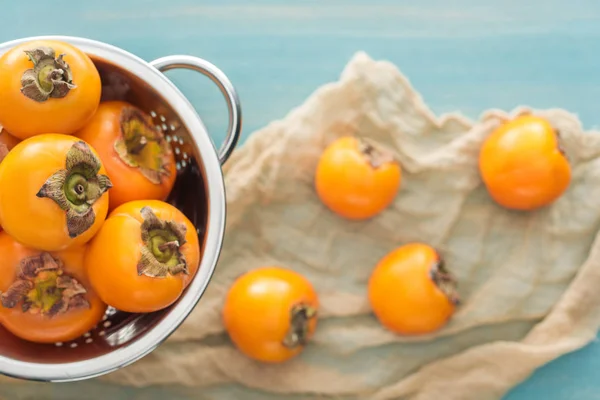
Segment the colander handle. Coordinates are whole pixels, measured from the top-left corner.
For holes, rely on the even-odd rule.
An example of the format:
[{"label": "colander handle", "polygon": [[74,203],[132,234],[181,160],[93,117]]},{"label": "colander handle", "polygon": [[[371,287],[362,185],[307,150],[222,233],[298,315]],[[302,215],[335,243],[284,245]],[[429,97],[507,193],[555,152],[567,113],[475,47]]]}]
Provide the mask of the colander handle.
[{"label": "colander handle", "polygon": [[218,157],[221,164],[225,163],[233,151],[239,139],[242,126],[242,117],[240,101],[236,91],[234,87],[227,77],[221,70],[211,63],[203,59],[196,57],[184,55],[173,55],[160,58],[153,61],[150,64],[162,72],[174,69],[190,69],[201,73],[213,81],[218,87],[225,98],[228,107],[229,117],[229,122],[227,134],[224,142],[218,152]]}]

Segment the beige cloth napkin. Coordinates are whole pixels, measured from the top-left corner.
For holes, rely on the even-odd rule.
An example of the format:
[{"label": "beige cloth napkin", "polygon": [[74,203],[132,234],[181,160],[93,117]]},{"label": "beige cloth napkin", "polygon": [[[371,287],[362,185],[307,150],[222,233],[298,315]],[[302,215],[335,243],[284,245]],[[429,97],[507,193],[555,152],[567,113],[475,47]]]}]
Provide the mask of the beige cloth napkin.
[{"label": "beige cloth napkin", "polygon": [[[128,385],[175,384],[198,387],[198,398],[291,399],[337,398],[342,399],[479,400],[497,399],[543,364],[592,341],[600,323],[600,243],[596,237],[600,224],[600,135],[584,131],[575,116],[561,109],[533,111],[548,118],[560,131],[573,167],[573,181],[567,193],[550,208],[530,213],[514,213],[498,207],[490,200],[477,173],[477,155],[482,141],[506,114],[492,110],[475,123],[457,114],[436,117],[406,79],[391,63],[374,61],[362,52],[353,58],[338,81],[318,89],[303,105],[257,132],[239,149],[225,167],[228,202],[228,223],[225,243],[215,277],[195,311],[168,341],[145,359],[100,379]],[[301,356],[284,365],[269,366],[248,360],[232,347],[223,331],[220,314],[223,297],[232,280],[242,272],[263,265],[279,265],[295,269],[310,279],[318,290],[322,302],[321,317],[314,340]],[[434,335],[414,338],[399,337],[384,330],[371,313],[366,297],[366,283],[373,266],[384,254],[404,243],[419,240],[437,246],[458,279],[464,304],[448,326]],[[324,147],[338,136],[360,134],[390,148],[401,162],[404,174],[401,191],[393,205],[381,215],[367,222],[348,222],[332,214],[316,198],[312,180],[318,158]]]}]

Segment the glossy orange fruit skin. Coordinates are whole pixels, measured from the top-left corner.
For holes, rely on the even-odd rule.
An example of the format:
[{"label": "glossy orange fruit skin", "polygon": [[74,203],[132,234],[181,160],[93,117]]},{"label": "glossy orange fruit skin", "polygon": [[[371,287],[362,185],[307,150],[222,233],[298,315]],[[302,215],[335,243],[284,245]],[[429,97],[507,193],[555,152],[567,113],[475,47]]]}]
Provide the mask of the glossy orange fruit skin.
[{"label": "glossy orange fruit skin", "polygon": [[[70,239],[67,227],[66,213],[50,198],[38,198],[36,195],[49,177],[59,170],[64,169],[67,152],[80,139],[62,134],[45,134],[35,136],[21,142],[10,151],[0,166],[0,223],[6,232],[25,245],[41,250],[50,251],[59,251],[74,246],[80,246],[88,242],[100,228],[108,212],[108,193],[104,193],[92,206],[96,216],[93,226],[77,237]],[[102,166],[98,174],[107,174]],[[97,155],[92,147],[92,152]]]},{"label": "glossy orange fruit skin", "polygon": [[[311,283],[301,275],[293,271],[275,266],[256,268],[244,274],[234,281],[227,294],[222,312],[224,325],[234,345],[246,356],[255,360],[267,363],[280,363],[288,360],[296,356],[303,350],[303,346],[288,348],[281,343],[290,327],[290,310],[296,304],[304,303],[316,309],[319,305],[318,297]],[[308,332],[307,339],[313,336],[317,325],[317,318],[311,318],[308,323]]]},{"label": "glossy orange fruit skin", "polygon": [[[153,312],[169,306],[177,300],[196,274],[200,261],[200,247],[196,229],[183,213],[171,205],[157,200],[146,200],[125,203],[111,212],[99,232],[89,244],[85,264],[92,285],[102,300],[109,305],[122,311],[137,313]],[[146,206],[151,207],[159,219],[176,221],[186,225],[186,244],[180,248],[188,264],[189,274],[168,275],[162,279],[138,274],[137,265],[141,256],[141,247],[144,246],[141,236],[141,225],[144,221],[140,211]]]},{"label": "glossy orange fruit skin", "polygon": [[144,177],[138,168],[133,168],[125,164],[119,157],[114,148],[115,141],[121,136],[120,118],[122,110],[126,107],[132,107],[129,103],[118,101],[102,102],[96,113],[90,122],[80,131],[75,134],[96,149],[107,171],[113,185],[110,194],[110,210],[114,209],[120,205],[131,201],[148,199],[155,200],[165,200],[172,189],[176,178],[177,171],[174,155],[168,167],[170,171],[170,176],[164,179],[161,184],[155,184]]},{"label": "glossy orange fruit skin", "polygon": [[0,144],[4,145],[10,150],[20,142],[20,140],[13,136],[7,131],[1,128],[0,129]]},{"label": "glossy orange fruit skin", "polygon": [[402,177],[401,168],[397,162],[387,162],[376,168],[371,165],[365,155],[360,151],[358,138],[350,137],[342,137],[330,144],[323,152],[317,166],[315,176],[315,186],[317,194],[323,204],[335,213],[347,219],[354,220],[362,220],[374,217],[390,205],[399,191]]},{"label": "glossy orange fruit skin", "polygon": [[[9,151],[17,144],[19,143],[19,139],[18,139],[11,135],[5,130],[1,128],[0,129],[0,145],[5,145]],[[0,162],[2,162],[2,155],[0,155]],[[3,230],[1,225],[0,227],[0,232]]]},{"label": "glossy orange fruit skin", "polygon": [[479,157],[479,168],[481,177],[490,195],[496,203],[508,209],[527,211],[537,209],[553,203],[568,189],[571,179],[571,168],[568,160],[560,150],[557,135],[551,124],[545,119],[531,115],[524,115],[507,122],[495,130],[483,143]]},{"label": "glossy orange fruit skin", "polygon": [[[87,291],[86,298],[90,304],[90,308],[73,310],[51,317],[34,314],[22,313],[20,306],[10,309],[0,306],[0,323],[16,336],[29,341],[40,343],[50,343],[70,341],[79,337],[93,328],[101,321],[106,310],[106,306],[94,292],[87,279],[83,264],[85,245],[63,251],[50,254],[56,259],[60,259],[64,264],[65,272],[71,275],[81,283]],[[17,242],[5,232],[0,232],[0,283],[0,291],[4,291],[13,283],[20,268],[20,261],[25,258],[41,255],[39,251],[23,246]]]},{"label": "glossy orange fruit skin", "polygon": [[[71,134],[86,124],[96,111],[101,97],[101,81],[99,73],[90,57],[78,48],[64,42],[51,40],[38,40],[17,45],[0,57],[0,120],[0,124],[17,138],[24,139],[36,135],[51,132],[65,134]],[[24,51],[43,46],[54,48],[57,55],[65,53],[64,60],[69,64],[73,77],[73,82],[77,87],[69,92],[64,98],[52,98],[44,102],[37,102],[27,97],[21,93],[21,77],[25,71],[32,68],[33,64]]]},{"label": "glossy orange fruit skin", "polygon": [[437,252],[430,246],[420,243],[411,243],[393,250],[381,259],[374,269],[368,283],[368,298],[374,313],[382,325],[392,332],[404,335],[417,335],[430,333],[439,329],[446,324],[455,311],[455,306],[449,299],[433,282],[430,275],[431,268],[439,259]]}]

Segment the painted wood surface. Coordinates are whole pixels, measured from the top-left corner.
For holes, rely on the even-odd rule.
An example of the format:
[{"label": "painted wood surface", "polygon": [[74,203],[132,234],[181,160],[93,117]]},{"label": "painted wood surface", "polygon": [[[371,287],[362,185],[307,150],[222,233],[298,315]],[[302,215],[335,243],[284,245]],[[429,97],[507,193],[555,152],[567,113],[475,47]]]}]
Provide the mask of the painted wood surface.
[{"label": "painted wood surface", "polygon": [[[541,108],[561,107],[578,114],[587,129],[600,125],[600,3],[596,0],[519,0],[424,0],[416,1],[394,0],[279,0],[246,1],[242,0],[103,0],[98,2],[69,0],[0,0],[0,41],[42,34],[59,34],[81,36],[104,41],[121,47],[149,60],[165,55],[180,53],[200,56],[218,65],[238,88],[244,107],[244,139],[254,131],[299,105],[320,85],[337,79],[345,64],[356,51],[364,50],[373,58],[391,60],[406,74],[436,113],[460,111],[473,119],[489,107],[508,109],[523,104]],[[506,396],[506,400],[587,400],[600,399],[600,345],[594,343],[579,351],[565,356],[547,365]],[[90,382],[64,385],[44,385],[44,395],[39,384],[0,387],[0,396],[12,399],[189,399],[202,398],[196,391],[170,388],[134,389]],[[210,83],[190,72],[167,73],[197,107],[217,145],[222,141],[227,123],[225,108],[219,93]],[[235,397],[244,398],[242,390]]]}]

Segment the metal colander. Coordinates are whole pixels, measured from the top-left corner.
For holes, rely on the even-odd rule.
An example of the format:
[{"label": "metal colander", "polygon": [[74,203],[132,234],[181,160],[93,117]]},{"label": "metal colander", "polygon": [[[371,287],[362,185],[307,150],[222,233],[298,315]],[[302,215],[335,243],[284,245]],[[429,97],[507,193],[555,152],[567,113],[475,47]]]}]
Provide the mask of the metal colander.
[{"label": "metal colander", "polygon": [[[151,115],[157,128],[164,132],[176,155],[178,174],[175,186],[168,201],[182,211],[196,226],[201,246],[202,259],[196,276],[178,301],[168,308],[150,314],[131,314],[108,308],[103,320],[91,331],[74,341],[49,345],[34,344],[19,339],[0,327],[0,373],[17,378],[44,381],[76,381],[102,375],[123,367],[141,358],[152,351],[180,325],[193,309],[206,289],[218,260],[224,234],[226,209],[224,184],[221,164],[225,162],[235,147],[241,131],[241,110],[237,94],[227,77],[215,66],[199,58],[188,56],[168,56],[149,63],[121,49],[104,43],[76,37],[46,36],[26,38],[0,44],[0,55],[16,45],[28,41],[42,39],[62,40],[77,46],[92,58],[100,72],[103,84],[103,100],[124,100],[136,105]],[[210,78],[219,88],[226,100],[229,111],[229,126],[225,142],[217,153],[200,118],[191,104],[170,80],[162,72],[177,68],[192,69]]]}]

